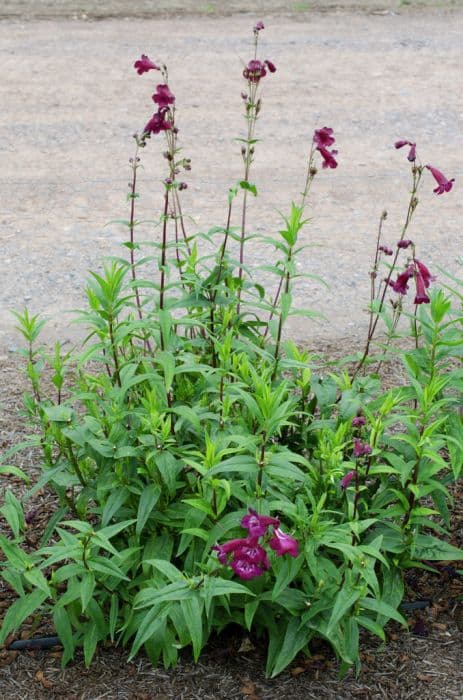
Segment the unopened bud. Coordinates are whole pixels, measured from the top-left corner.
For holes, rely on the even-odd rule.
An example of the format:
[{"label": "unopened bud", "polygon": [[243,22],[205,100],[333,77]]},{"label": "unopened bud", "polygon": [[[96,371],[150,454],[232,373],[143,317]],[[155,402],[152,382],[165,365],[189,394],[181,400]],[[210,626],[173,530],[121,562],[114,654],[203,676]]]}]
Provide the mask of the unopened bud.
[{"label": "unopened bud", "polygon": [[309,171],[310,176],[313,177],[318,173],[316,172],[318,172],[316,167],[312,166]]},{"label": "unopened bud", "polygon": [[381,215],[381,219],[384,220],[386,219],[388,215],[387,210],[383,210],[382,214]]},{"label": "unopened bud", "polygon": [[179,190],[186,190],[188,187],[187,183],[185,182],[181,182],[179,185]]},{"label": "unopened bud", "polygon": [[411,201],[411,208],[414,210],[417,206],[419,201],[417,197],[413,197]]}]

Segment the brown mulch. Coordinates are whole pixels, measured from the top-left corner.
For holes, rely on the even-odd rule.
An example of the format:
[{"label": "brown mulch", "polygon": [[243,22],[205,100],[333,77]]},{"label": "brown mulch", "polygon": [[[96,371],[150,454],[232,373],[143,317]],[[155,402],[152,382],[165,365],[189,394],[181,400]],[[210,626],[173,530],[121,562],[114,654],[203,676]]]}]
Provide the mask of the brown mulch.
[{"label": "brown mulch", "polygon": [[[105,698],[125,700],[275,700],[311,700],[385,699],[460,700],[463,696],[462,642],[463,638],[463,582],[453,575],[452,567],[444,566],[434,574],[413,570],[407,574],[407,600],[430,599],[432,605],[415,613],[407,613],[409,632],[390,624],[386,646],[366,634],[362,640],[362,670],[357,678],[352,670],[341,681],[338,676],[338,665],[329,648],[323,643],[313,646],[311,658],[298,657],[288,670],[273,680],[266,679],[263,673],[265,658],[264,650],[257,640],[247,638],[242,631],[232,630],[211,642],[197,665],[193,664],[186,650],[176,670],[154,669],[142,655],[129,664],[125,651],[109,646],[100,648],[90,668],[86,670],[81,655],[63,670],[60,664],[61,650],[12,652],[0,647],[0,699],[21,699],[64,698],[68,700],[94,700]],[[23,439],[27,433],[24,420],[18,413],[26,383],[19,358],[8,357],[0,366],[0,446],[5,449]],[[38,538],[38,532],[54,505],[53,495],[43,490],[30,500],[30,511],[35,510],[30,527],[30,547]],[[462,547],[463,521],[463,489],[461,485],[454,488],[454,505],[452,521],[452,541]],[[30,449],[11,460],[26,471],[34,481],[40,472],[37,453]],[[24,638],[52,633],[46,621],[28,619],[17,636]],[[0,582],[0,622],[12,597],[5,585]],[[18,493],[24,490],[23,483],[15,478],[2,476],[2,488],[11,487]],[[390,375],[396,378],[398,369],[389,368]]]}]

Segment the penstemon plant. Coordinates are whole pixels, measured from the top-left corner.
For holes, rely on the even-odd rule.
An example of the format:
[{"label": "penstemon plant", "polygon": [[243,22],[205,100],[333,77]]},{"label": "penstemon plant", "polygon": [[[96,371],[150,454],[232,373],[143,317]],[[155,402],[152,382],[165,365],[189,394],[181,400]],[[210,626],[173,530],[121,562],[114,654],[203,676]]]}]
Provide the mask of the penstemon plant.
[{"label": "penstemon plant", "polygon": [[[99,643],[109,641],[128,647],[130,659],[143,649],[154,664],[176,665],[180,648],[191,647],[196,661],[210,636],[234,622],[267,643],[266,674],[276,676],[301,652],[309,654],[312,639],[327,639],[339,659],[341,672],[360,663],[360,631],[364,629],[384,640],[389,619],[407,625],[399,609],[404,593],[404,571],[436,560],[463,560],[463,552],[448,542],[452,482],[460,477],[463,465],[461,399],[463,384],[460,364],[463,349],[461,280],[454,276],[444,290],[430,289],[431,276],[408,237],[424,167],[416,164],[416,144],[398,141],[397,148],[409,145],[413,184],[405,221],[395,253],[382,241],[382,214],[371,276],[371,311],[367,343],[354,370],[325,370],[323,362],[284,338],[285,321],[296,311],[292,296],[309,192],[318,173],[317,162],[328,172],[338,166],[333,129],[325,126],[314,130],[300,205],[292,202],[278,234],[264,238],[277,262],[261,267],[276,278],[270,293],[246,269],[247,197],[258,192],[249,179],[255,150],[257,118],[261,115],[260,81],[277,67],[257,57],[259,37],[265,25],[254,26],[254,55],[244,68],[247,135],[242,141],[243,179],[229,188],[225,224],[200,235],[188,234],[180,198],[187,184],[178,177],[192,166],[179,150],[176,99],[169,84],[167,69],[144,55],[134,63],[139,75],[159,70],[163,79],[152,96],[157,109],[135,140],[129,198],[127,257],[108,260],[102,272],[92,272],[87,288],[88,306],[79,316],[88,333],[81,352],[68,356],[58,343],[51,355],[37,343],[43,322],[26,310],[15,315],[28,347],[24,352],[32,393],[24,395],[25,412],[38,431],[27,442],[42,450],[42,477],[20,500],[7,488],[1,510],[7,530],[0,534],[0,576],[18,597],[5,614],[0,634],[1,644],[35,611],[50,618],[63,647],[63,665],[82,647],[86,665],[90,664]],[[161,240],[139,241],[137,214],[140,158],[151,137],[166,138],[163,202],[158,219]],[[406,377],[402,385],[385,389],[377,372],[370,371],[369,353],[380,319],[386,321],[387,342],[396,336],[400,315],[409,316],[413,347],[399,351]],[[55,508],[35,550],[28,547],[26,501],[45,486],[55,494]],[[416,283],[415,313],[406,312],[401,303],[412,280]],[[451,191],[453,182],[428,165],[437,182],[436,195]],[[383,281],[377,284],[384,256],[394,256]],[[233,204],[243,194],[238,226],[233,224]],[[0,474],[24,475],[15,465],[3,465]],[[150,275],[157,256],[159,275]],[[408,256],[403,270],[399,264],[401,254]],[[388,307],[388,294],[398,295]]]}]

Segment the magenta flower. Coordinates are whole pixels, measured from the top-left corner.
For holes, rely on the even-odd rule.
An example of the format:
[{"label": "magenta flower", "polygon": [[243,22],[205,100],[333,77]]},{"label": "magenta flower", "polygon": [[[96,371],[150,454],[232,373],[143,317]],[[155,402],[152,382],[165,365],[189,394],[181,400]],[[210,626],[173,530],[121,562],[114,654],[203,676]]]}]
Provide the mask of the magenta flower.
[{"label": "magenta flower", "polygon": [[431,173],[435,179],[438,185],[433,191],[439,195],[443,194],[444,192],[448,192],[452,189],[455,178],[449,180],[438,170],[429,164],[425,166]]},{"label": "magenta flower", "polygon": [[279,527],[275,527],[273,537],[269,541],[269,546],[276,552],[277,556],[282,556],[287,553],[294,557],[298,557],[298,540],[283,532]]},{"label": "magenta flower", "polygon": [[424,303],[430,303],[430,299],[426,293],[426,285],[422,275],[417,271],[415,273],[416,294],[414,302],[417,305]]},{"label": "magenta flower", "polygon": [[400,249],[405,249],[412,245],[413,245],[413,241],[409,239],[402,239],[398,241],[397,246]]},{"label": "magenta flower", "polygon": [[143,130],[145,134],[157,134],[163,131],[170,130],[172,126],[171,122],[165,120],[165,115],[169,108],[163,108],[158,110],[151,118],[145,126]]},{"label": "magenta flower", "polygon": [[134,63],[134,68],[136,68],[139,75],[154,69],[159,71],[160,69],[146,54],[142,54],[140,59]]},{"label": "magenta flower", "polygon": [[152,97],[153,101],[158,104],[160,109],[167,107],[175,102],[175,96],[171,92],[167,84],[159,84],[156,88],[156,93]]},{"label": "magenta flower", "polygon": [[338,164],[334,156],[339,152],[336,150],[328,151],[328,149],[324,147],[317,147],[317,149],[323,157],[323,161],[322,166],[324,168],[332,168],[332,169],[336,168]]},{"label": "magenta flower", "polygon": [[270,72],[271,73],[275,73],[277,69],[276,68],[276,67],[272,61],[266,59],[264,62],[267,66],[267,67]]},{"label": "magenta flower", "polygon": [[264,77],[267,73],[265,66],[259,59],[250,60],[247,66],[243,71],[243,75],[245,79],[252,83],[258,83],[260,79]]},{"label": "magenta flower", "polygon": [[250,580],[257,577],[261,576],[265,571],[257,564],[253,563],[246,559],[234,559],[232,563],[231,562],[231,567],[236,574],[243,580]]},{"label": "magenta flower", "polygon": [[242,545],[237,548],[234,553],[234,560],[246,560],[261,567],[266,570],[270,568],[270,563],[266,552],[261,545],[256,542],[254,538],[250,538],[248,543]]},{"label": "magenta flower", "polygon": [[354,456],[357,458],[367,455],[371,454],[372,450],[371,446],[367,443],[363,442],[357,438],[354,438]]},{"label": "magenta flower", "polygon": [[406,145],[410,146],[410,149],[407,157],[410,162],[414,162],[416,159],[416,143],[411,142],[407,140],[398,140],[394,145],[396,149],[399,149]]},{"label": "magenta flower", "polygon": [[431,275],[429,269],[422,262],[417,259],[414,260],[416,269],[418,273],[423,279],[424,284],[427,289],[430,285],[430,282],[435,280],[435,277]]},{"label": "magenta flower", "polygon": [[324,127],[320,129],[314,131],[313,142],[315,143],[317,148],[327,148],[335,143],[335,139],[332,135],[333,133],[333,129],[328,127]]},{"label": "magenta flower", "polygon": [[265,28],[264,25],[263,21],[258,21],[254,27],[254,31],[257,32],[258,32],[264,29]]},{"label": "magenta flower", "polygon": [[414,273],[413,266],[409,266],[406,270],[399,274],[396,281],[390,284],[394,291],[403,295],[405,295],[408,290],[408,282]]},{"label": "magenta flower", "polygon": [[271,525],[278,527],[280,525],[280,521],[276,518],[268,516],[258,515],[256,511],[252,509],[249,509],[249,514],[243,517],[241,521],[241,525],[248,530],[250,537],[259,537],[265,535],[268,527]]},{"label": "magenta flower", "polygon": [[354,472],[353,470],[349,472],[341,479],[340,483],[342,490],[346,490],[350,484],[350,483],[355,476],[355,470]]},{"label": "magenta flower", "polygon": [[389,256],[393,255],[393,250],[389,247],[385,245],[380,245],[379,248],[380,251]]},{"label": "magenta flower", "polygon": [[211,548],[218,552],[218,559],[221,564],[227,564],[228,562],[229,555],[233,554],[241,548],[244,547],[248,547],[254,548],[257,544],[257,537],[255,538],[248,538],[234,539],[227,542],[221,545],[216,545]]},{"label": "magenta flower", "polygon": [[366,418],[360,415],[355,417],[352,421],[352,427],[356,427],[356,428],[364,426],[366,423]]}]

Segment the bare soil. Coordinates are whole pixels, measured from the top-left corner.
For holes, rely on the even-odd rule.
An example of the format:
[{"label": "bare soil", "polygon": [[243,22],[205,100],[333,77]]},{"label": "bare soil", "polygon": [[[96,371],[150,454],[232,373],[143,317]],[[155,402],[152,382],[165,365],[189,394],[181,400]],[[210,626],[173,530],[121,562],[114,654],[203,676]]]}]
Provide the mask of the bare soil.
[{"label": "bare soil", "polygon": [[[250,58],[252,26],[256,19],[264,19],[263,52],[279,69],[266,80],[253,179],[260,193],[249,210],[249,227],[263,234],[278,229],[278,210],[285,210],[302,188],[306,156],[314,127],[332,125],[338,138],[339,168],[316,177],[305,243],[321,246],[308,249],[300,260],[301,271],[322,275],[330,284],[329,290],[312,280],[299,282],[297,303],[323,312],[327,321],[294,323],[290,333],[315,348],[321,343],[340,351],[357,349],[365,330],[370,265],[378,218],[385,207],[388,211],[384,237],[391,246],[398,239],[406,210],[409,175],[405,154],[391,146],[399,138],[417,140],[419,156],[457,179],[454,190],[440,198],[432,193],[433,183],[428,176],[410,235],[417,241],[419,255],[435,272],[439,264],[457,272],[456,257],[461,253],[461,136],[463,124],[462,2],[347,0],[340,2],[286,2],[274,0],[250,2],[163,1],[3,0],[0,9],[0,145],[5,154],[0,175],[0,240],[2,244],[0,302],[0,446],[5,449],[21,440],[26,428],[17,413],[25,383],[12,352],[20,345],[10,311],[24,306],[51,319],[44,341],[64,340],[71,344],[82,336],[65,311],[83,305],[83,282],[89,269],[97,269],[102,255],[119,254],[126,230],[114,221],[127,218],[126,190],[132,146],[131,136],[151,115],[152,76],[136,77],[132,63],[143,51],[168,64],[171,85],[176,95],[185,153],[194,161],[184,206],[194,219],[193,231],[224,223],[227,188],[240,177],[239,149],[232,139],[243,131],[240,96],[242,62]],[[335,661],[324,646],[314,649],[313,660],[298,659],[287,672],[271,682],[262,677],[263,653],[258,643],[233,633],[214,643],[196,667],[186,654],[178,670],[154,670],[143,657],[128,666],[121,650],[104,648],[88,671],[80,660],[61,671],[59,651],[15,653],[0,649],[0,699],[40,698],[160,700],[177,699],[310,700],[389,699],[456,700],[462,697],[460,585],[445,573],[409,577],[408,598],[432,597],[432,607],[410,617],[410,634],[391,628],[386,648],[365,636],[362,673],[339,680]],[[141,178],[140,218],[156,219],[160,214],[161,144],[153,140],[143,156],[146,166]],[[455,491],[454,541],[461,546],[463,495]],[[54,505],[46,492],[36,496],[37,528]],[[37,456],[32,452],[23,454],[18,464],[37,476]],[[261,248],[251,248],[249,263],[263,259]],[[8,602],[6,591],[0,588],[0,619]],[[156,230],[146,223],[142,237],[156,236]]]}]

